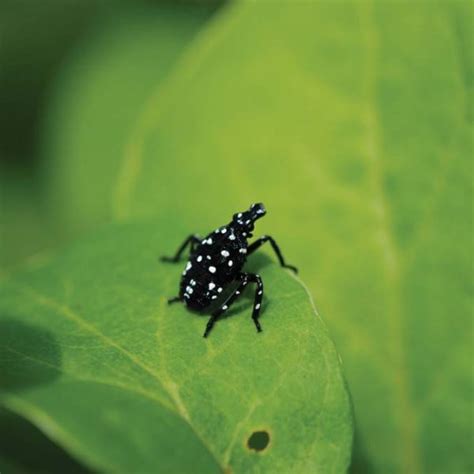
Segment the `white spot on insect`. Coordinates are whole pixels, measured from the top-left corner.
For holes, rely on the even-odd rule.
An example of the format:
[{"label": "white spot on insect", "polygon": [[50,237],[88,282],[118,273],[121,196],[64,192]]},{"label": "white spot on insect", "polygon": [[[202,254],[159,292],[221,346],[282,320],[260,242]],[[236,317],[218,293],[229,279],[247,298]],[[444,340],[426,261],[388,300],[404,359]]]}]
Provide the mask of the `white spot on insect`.
[{"label": "white spot on insect", "polygon": [[236,291],[235,294],[238,295],[240,294],[240,291]]},{"label": "white spot on insect", "polygon": [[209,255],[206,256],[207,260],[211,260],[211,256]]},{"label": "white spot on insect", "polygon": [[214,282],[210,282],[208,286],[209,290],[213,290],[215,287],[216,286]]},{"label": "white spot on insect", "polygon": [[245,248],[240,248],[239,251],[241,254],[245,254],[247,253],[247,249]]},{"label": "white spot on insect", "polygon": [[252,221],[249,219],[245,221],[245,224],[248,224]]},{"label": "white spot on insect", "polygon": [[214,273],[216,272],[216,267],[212,266],[211,266],[208,268],[209,272]]},{"label": "white spot on insect", "polygon": [[248,233],[244,232],[241,234],[245,237],[248,235],[246,234]]},{"label": "white spot on insect", "polygon": [[229,260],[228,265],[230,268],[233,264],[233,261],[231,260]]},{"label": "white spot on insect", "polygon": [[191,269],[192,265],[191,262],[188,262],[186,266],[186,269],[184,270],[189,271],[187,270]]},{"label": "white spot on insect", "polygon": [[209,237],[206,242],[208,245],[211,245],[213,242],[212,238],[210,237]]},{"label": "white spot on insect", "polygon": [[193,292],[193,289],[189,286],[186,287],[186,292],[190,294],[194,293]]},{"label": "white spot on insect", "polygon": [[224,234],[227,232],[227,228],[225,227],[221,229],[221,233]]},{"label": "white spot on insect", "polygon": [[257,214],[263,214],[264,213],[263,209],[259,208],[257,211]]},{"label": "white spot on insect", "polygon": [[262,295],[263,292],[261,291],[263,290],[259,290],[257,294],[260,295]]},{"label": "white spot on insect", "polygon": [[184,295],[185,298],[189,299],[190,297],[190,295],[186,293]]},{"label": "white spot on insect", "polygon": [[213,300],[217,299],[217,295],[214,295],[210,298]]},{"label": "white spot on insect", "polygon": [[222,289],[224,288],[220,287],[216,290],[220,293],[224,290]]},{"label": "white spot on insect", "polygon": [[228,309],[228,307],[229,306],[225,305],[222,307],[222,311],[223,309],[224,311]]},{"label": "white spot on insect", "polygon": [[201,262],[203,258],[202,255],[199,255],[197,258],[197,262]]},{"label": "white spot on insect", "polygon": [[235,235],[233,233],[229,236],[229,240],[233,240],[232,241],[236,239]]},{"label": "white spot on insect", "polygon": [[190,282],[191,285],[194,286],[196,285],[196,282],[193,278]]},{"label": "white spot on insect", "polygon": [[225,249],[221,251],[221,255],[225,257],[227,257],[231,254],[226,250]]},{"label": "white spot on insect", "polygon": [[255,307],[256,311],[257,310],[260,308],[260,304],[256,304]]},{"label": "white spot on insect", "polygon": [[242,213],[240,213],[242,212],[238,213],[237,217],[240,218],[242,217]]}]

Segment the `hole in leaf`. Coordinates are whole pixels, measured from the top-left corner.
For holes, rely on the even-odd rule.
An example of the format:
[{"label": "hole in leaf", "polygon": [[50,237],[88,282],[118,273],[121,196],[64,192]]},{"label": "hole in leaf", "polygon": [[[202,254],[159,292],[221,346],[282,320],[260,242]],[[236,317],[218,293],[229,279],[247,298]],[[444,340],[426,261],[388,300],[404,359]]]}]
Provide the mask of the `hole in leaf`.
[{"label": "hole in leaf", "polygon": [[269,433],[266,431],[254,431],[247,441],[248,448],[254,450],[258,452],[262,451],[268,446],[270,439]]}]

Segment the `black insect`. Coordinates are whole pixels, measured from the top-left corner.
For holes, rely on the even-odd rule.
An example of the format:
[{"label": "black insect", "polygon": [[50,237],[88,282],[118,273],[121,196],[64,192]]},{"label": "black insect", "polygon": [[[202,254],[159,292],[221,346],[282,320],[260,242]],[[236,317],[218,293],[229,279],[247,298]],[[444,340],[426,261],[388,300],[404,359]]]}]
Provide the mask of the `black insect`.
[{"label": "black insect", "polygon": [[[215,307],[212,311],[203,336],[207,337],[216,321],[232,304],[238,298],[249,283],[256,283],[256,289],[252,317],[258,332],[262,330],[258,320],[263,296],[263,283],[260,275],[241,271],[249,254],[251,254],[267,241],[271,244],[282,266],[297,272],[295,267],[286,265],[280,250],[273,238],[269,236],[263,236],[248,246],[247,239],[251,238],[255,221],[267,213],[262,203],[252,204],[249,210],[234,215],[230,223],[217,229],[202,240],[196,235],[189,236],[179,248],[174,257],[162,257],[162,261],[171,262],[178,262],[186,247],[190,244],[191,254],[181,277],[179,296],[170,299],[169,303],[183,301],[189,309],[203,311]],[[237,284],[229,295],[227,290],[235,281]]]}]

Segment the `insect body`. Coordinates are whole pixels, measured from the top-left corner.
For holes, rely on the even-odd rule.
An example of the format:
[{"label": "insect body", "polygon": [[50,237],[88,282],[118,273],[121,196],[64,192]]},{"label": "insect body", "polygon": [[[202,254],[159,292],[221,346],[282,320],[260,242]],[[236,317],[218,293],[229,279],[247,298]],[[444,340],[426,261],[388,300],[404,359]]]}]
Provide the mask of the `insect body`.
[{"label": "insect body", "polygon": [[[251,206],[249,210],[235,214],[230,223],[217,229],[202,240],[196,235],[189,236],[180,247],[174,257],[162,257],[162,261],[173,262],[178,262],[183,253],[189,245],[191,250],[189,259],[182,274],[179,295],[169,300],[169,303],[182,301],[191,309],[199,311],[204,311],[215,303],[219,304],[212,312],[203,337],[207,337],[215,322],[232,304],[242,293],[245,287],[250,283],[254,283],[256,287],[252,316],[258,332],[262,330],[258,319],[260,313],[263,294],[263,282],[259,275],[242,271],[246,258],[266,242],[270,242],[282,266],[297,271],[295,267],[285,264],[283,257],[278,246],[271,236],[261,237],[248,246],[247,239],[251,238],[255,221],[266,214],[263,204],[259,203]],[[233,282],[236,286],[230,294],[226,291]]]}]

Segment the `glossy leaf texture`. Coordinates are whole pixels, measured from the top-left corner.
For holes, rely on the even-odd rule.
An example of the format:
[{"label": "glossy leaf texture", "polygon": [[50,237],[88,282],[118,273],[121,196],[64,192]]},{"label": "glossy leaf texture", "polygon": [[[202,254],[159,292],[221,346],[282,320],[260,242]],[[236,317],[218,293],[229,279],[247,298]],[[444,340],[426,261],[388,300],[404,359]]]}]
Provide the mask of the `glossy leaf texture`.
[{"label": "glossy leaf texture", "polygon": [[211,16],[217,6],[193,5],[139,5],[121,7],[101,20],[97,20],[90,32],[78,45],[61,70],[50,95],[42,131],[43,174],[45,179],[49,207],[62,227],[63,239],[70,238],[111,219],[111,200],[128,135],[135,126],[146,100],[157,92],[161,83],[179,60],[182,54]]},{"label": "glossy leaf texture", "polygon": [[[90,468],[107,472],[343,472],[349,463],[352,433],[350,404],[335,349],[308,293],[297,278],[266,258],[254,258],[251,266],[262,274],[267,290],[261,320],[265,332],[257,334],[251,318],[252,293],[246,293],[234,311],[219,321],[208,339],[201,337],[208,318],[190,313],[181,305],[168,306],[167,297],[176,295],[183,265],[158,264],[157,256],[174,250],[184,233],[167,221],[114,225],[77,244],[41,268],[27,271],[4,282],[0,291],[0,404],[36,424],[45,434]],[[254,431],[265,431],[271,439],[262,452],[249,449],[246,443]]]},{"label": "glossy leaf texture", "polygon": [[247,2],[229,7],[203,34],[157,97],[151,98],[125,149],[122,169],[113,200],[117,219],[146,215],[164,215],[187,223],[191,232],[219,219],[223,209],[234,212],[257,200],[267,203],[268,217],[259,229],[273,235],[298,265],[330,326],[344,359],[355,408],[357,427],[356,469],[383,472],[467,472],[472,470],[471,379],[472,343],[472,208],[472,45],[470,41],[468,4],[388,2],[277,4]]}]

